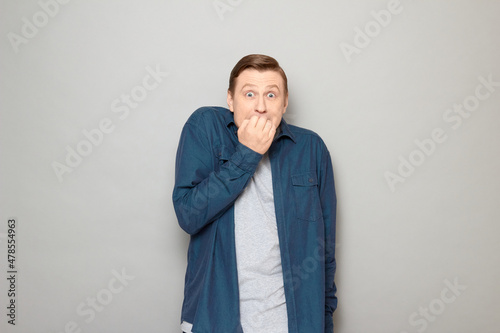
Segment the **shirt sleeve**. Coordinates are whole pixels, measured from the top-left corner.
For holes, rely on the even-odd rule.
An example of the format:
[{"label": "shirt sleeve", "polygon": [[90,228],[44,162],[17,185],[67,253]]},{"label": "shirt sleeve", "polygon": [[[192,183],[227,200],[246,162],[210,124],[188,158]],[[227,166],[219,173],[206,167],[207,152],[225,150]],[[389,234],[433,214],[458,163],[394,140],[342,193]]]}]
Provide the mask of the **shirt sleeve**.
[{"label": "shirt sleeve", "polygon": [[[233,154],[216,171],[214,166],[215,154],[214,150],[210,143],[212,141],[205,129],[207,124],[188,120],[182,131],[177,153],[176,161],[175,182],[173,194],[173,203],[179,224],[183,230],[192,235],[197,233],[208,224],[212,222],[225,212],[233,203],[245,187],[255,171],[262,155],[239,143],[237,145]],[[214,129],[212,135],[222,135],[227,134],[218,132]]]},{"label": "shirt sleeve", "polygon": [[325,333],[333,333],[334,326],[332,316],[337,307],[336,286],[334,280],[336,270],[335,249],[336,225],[336,208],[337,204],[334,181],[333,170],[330,155],[325,146],[325,152],[322,158],[323,171],[321,176],[320,189],[320,197],[323,217],[325,225]]}]

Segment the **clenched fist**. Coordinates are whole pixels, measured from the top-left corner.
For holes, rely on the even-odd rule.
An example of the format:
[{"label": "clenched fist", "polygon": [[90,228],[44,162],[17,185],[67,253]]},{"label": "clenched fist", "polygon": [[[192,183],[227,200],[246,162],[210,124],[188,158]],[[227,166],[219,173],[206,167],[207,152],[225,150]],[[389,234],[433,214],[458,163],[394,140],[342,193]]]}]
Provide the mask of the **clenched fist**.
[{"label": "clenched fist", "polygon": [[258,153],[265,154],[269,148],[274,138],[276,131],[276,127],[273,125],[272,121],[264,117],[253,116],[249,119],[245,119],[242,123],[238,130],[238,138],[239,142]]}]

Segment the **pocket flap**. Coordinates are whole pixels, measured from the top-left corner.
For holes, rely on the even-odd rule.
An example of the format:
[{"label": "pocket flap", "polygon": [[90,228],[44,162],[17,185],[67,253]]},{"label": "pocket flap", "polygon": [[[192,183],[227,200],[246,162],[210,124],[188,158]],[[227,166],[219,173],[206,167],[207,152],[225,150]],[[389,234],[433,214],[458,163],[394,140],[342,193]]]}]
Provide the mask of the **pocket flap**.
[{"label": "pocket flap", "polygon": [[294,175],[292,177],[292,184],[295,186],[314,186],[318,185],[318,182],[317,177],[315,173],[306,173],[302,174]]}]

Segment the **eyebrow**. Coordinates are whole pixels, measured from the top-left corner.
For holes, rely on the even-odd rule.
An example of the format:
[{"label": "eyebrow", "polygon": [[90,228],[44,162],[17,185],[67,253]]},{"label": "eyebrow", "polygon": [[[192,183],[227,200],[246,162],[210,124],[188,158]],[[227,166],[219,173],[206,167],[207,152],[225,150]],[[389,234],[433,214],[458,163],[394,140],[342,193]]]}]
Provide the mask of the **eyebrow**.
[{"label": "eyebrow", "polygon": [[[275,84],[267,86],[264,88],[268,89],[275,88],[279,91],[280,91],[279,86]],[[256,85],[250,84],[246,84],[240,89],[243,90],[247,87],[252,88],[258,87]]]}]

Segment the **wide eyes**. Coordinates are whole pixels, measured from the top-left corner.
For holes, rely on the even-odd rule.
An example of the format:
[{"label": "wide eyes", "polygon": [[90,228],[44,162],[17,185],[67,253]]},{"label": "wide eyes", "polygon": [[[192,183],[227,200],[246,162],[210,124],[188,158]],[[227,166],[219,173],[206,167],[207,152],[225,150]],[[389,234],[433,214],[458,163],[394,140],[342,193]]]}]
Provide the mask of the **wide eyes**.
[{"label": "wide eyes", "polygon": [[[256,95],[252,92],[247,92],[245,95],[250,98],[254,97]],[[270,94],[269,92],[266,96],[269,98],[274,98],[276,97],[275,93],[270,92]]]}]

